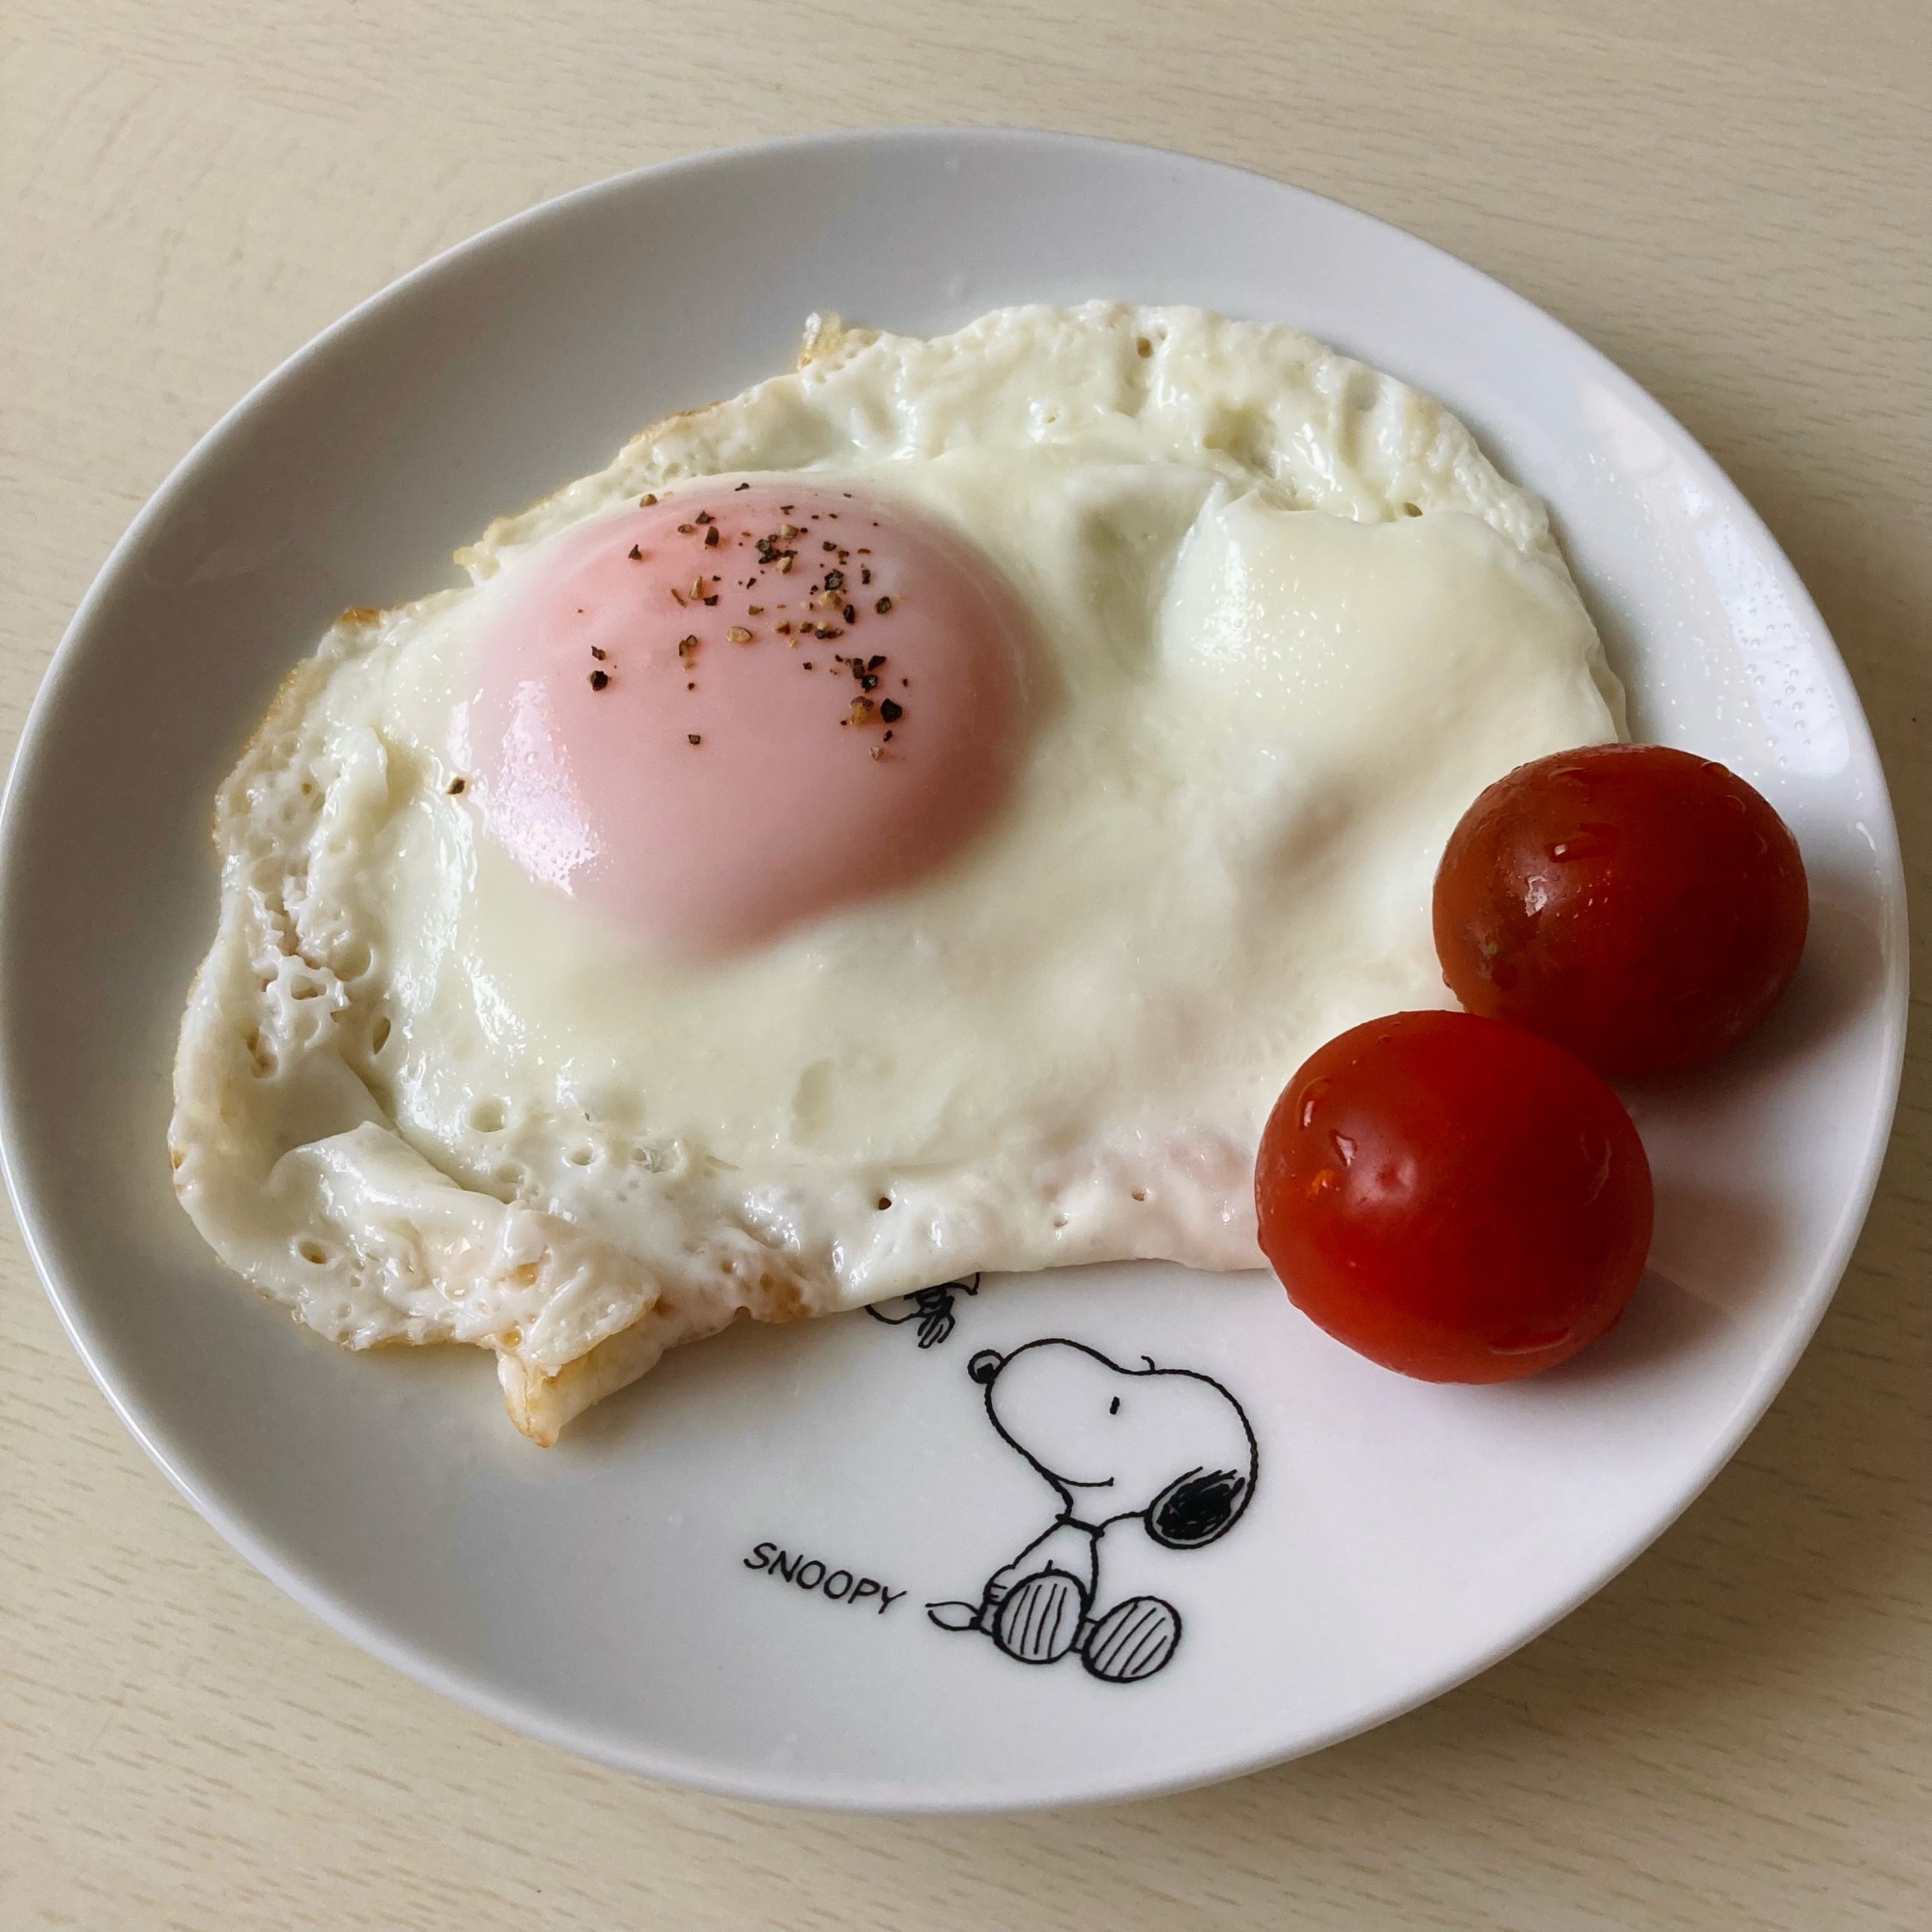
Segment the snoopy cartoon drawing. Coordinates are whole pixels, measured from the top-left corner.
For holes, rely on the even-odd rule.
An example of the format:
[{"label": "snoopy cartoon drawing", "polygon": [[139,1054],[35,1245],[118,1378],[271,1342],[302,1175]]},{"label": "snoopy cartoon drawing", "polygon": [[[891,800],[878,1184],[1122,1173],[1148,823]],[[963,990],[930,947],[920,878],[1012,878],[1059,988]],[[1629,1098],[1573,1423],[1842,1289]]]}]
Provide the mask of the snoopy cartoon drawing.
[{"label": "snoopy cartoon drawing", "polygon": [[973,1355],[967,1371],[981,1385],[991,1426],[1057,1491],[1062,1507],[1047,1528],[984,1583],[979,1603],[942,1602],[926,1605],[931,1622],[950,1632],[982,1632],[1006,1655],[1027,1664],[1050,1664],[1075,1653],[1091,1675],[1112,1684],[1143,1681],[1167,1666],[1181,1640],[1181,1618],[1174,1605],[1155,1596],[1136,1596],[1102,1608],[1101,1545],[1121,1525],[1137,1520],[1153,1541],[1171,1550],[1194,1550],[1217,1540],[1236,1524],[1252,1497],[1259,1464],[1256,1440],[1241,1406],[1222,1384],[1190,1370],[1122,1367],[1084,1344],[1051,1337],[1032,1342],[1004,1356],[989,1349]]},{"label": "snoopy cartoon drawing", "polygon": [[918,1348],[923,1351],[948,1340],[956,1325],[954,1293],[977,1296],[981,1276],[976,1273],[970,1277],[924,1288],[882,1304],[868,1304],[867,1314],[888,1325],[897,1325],[917,1320]]}]

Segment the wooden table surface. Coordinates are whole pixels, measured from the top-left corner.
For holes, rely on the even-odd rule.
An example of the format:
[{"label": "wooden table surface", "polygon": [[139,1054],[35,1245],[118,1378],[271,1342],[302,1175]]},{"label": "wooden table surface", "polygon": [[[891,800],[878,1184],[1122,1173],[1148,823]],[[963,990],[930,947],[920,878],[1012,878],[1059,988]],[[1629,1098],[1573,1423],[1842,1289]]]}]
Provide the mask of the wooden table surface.
[{"label": "wooden table surface", "polygon": [[[1240,0],[819,0],[813,5],[548,0],[6,0],[0,27],[0,722],[10,745],[63,625],[114,539],[169,468],[243,388],[354,301],[486,223],[565,188],[646,161],[754,136],[880,122],[1032,123],[1148,140],[1233,160],[1347,199],[1499,275],[1605,349],[1689,424],[1764,513],[1824,609],[1872,716],[1907,844],[1921,982],[1932,896],[1932,692],[1931,16],[1922,3],[1510,5],[1500,0],[1383,0],[1355,8]],[[661,1788],[517,1737],[417,1688],[326,1630],[235,1556],[148,1465],[67,1347],[9,1222],[0,1253],[7,1345],[0,1352],[0,1926],[125,1927],[1896,1927],[1932,1925],[1932,1070],[1921,999],[1896,1136],[1863,1242],[1816,1343],[1736,1462],[1651,1552],[1547,1637],[1428,1709],[1317,1757],[1203,1793],[1120,1808],[959,1822],[798,1815]]]}]

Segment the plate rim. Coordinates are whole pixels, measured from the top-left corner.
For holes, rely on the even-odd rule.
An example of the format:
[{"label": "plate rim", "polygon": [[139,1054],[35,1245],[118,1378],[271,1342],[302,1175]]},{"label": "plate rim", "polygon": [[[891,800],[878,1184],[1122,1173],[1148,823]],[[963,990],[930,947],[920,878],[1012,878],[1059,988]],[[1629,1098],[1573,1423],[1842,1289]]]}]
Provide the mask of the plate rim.
[{"label": "plate rim", "polygon": [[452,1667],[329,1589],[233,1513],[216,1486],[189,1478],[166,1424],[113,1362],[88,1316],[89,1290],[59,1275],[43,1230],[54,1223],[26,1151],[32,1138],[12,1056],[11,984],[0,975],[0,1174],[28,1255],[69,1341],[122,1423],[175,1489],[235,1551],[328,1628],[420,1685],[521,1733],[615,1768],[725,1797],[825,1811],[959,1816],[1154,1798],[1243,1776],[1326,1748],[1432,1702],[1546,1633],[1613,1579],[1674,1524],[1731,1460],[1789,1378],[1835,1294],[1876,1195],[1895,1116],[1906,1043],[1910,961],[1905,878],[1894,812],[1871,727],[1842,654],[1798,572],[1741,488],[1667,408],[1593,344],[1536,303],[1445,248],[1363,210],[1255,169],[1148,143],[1009,125],[919,125],[842,129],[776,137],[683,154],[594,181],[520,210],[445,248],[363,298],[259,378],[174,464],[109,551],[62,633],[24,719],[0,798],[0,958],[12,955],[22,890],[21,827],[65,688],[85,654],[96,614],[154,528],[192,493],[200,468],[284,383],[335,351],[372,312],[573,209],[691,173],[768,162],[810,150],[1031,145],[1040,151],[1137,156],[1239,179],[1339,214],[1406,247],[1422,249],[1561,339],[1607,386],[1660,425],[1758,548],[1793,609],[1811,626],[1851,740],[1878,775],[1877,808],[1869,824],[1881,907],[1883,1041],[1861,1176],[1780,1337],[1765,1350],[1733,1412],[1672,1507],[1538,1621],[1518,1629],[1424,1689],[1372,1702],[1290,1747],[1229,1756],[1195,1749],[1186,1768],[1162,1776],[1096,1776],[1072,1789],[963,1797],[887,1780],[877,1788],[783,1774],[738,1775],[675,1749],[622,1748],[495,1689],[483,1675]]}]

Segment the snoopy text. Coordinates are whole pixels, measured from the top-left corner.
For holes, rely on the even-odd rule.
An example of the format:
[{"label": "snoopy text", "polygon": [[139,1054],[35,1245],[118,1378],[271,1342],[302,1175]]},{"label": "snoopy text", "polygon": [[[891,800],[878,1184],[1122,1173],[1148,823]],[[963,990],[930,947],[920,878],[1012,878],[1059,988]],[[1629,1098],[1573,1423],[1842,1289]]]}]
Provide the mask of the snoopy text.
[{"label": "snoopy text", "polygon": [[843,1568],[832,1568],[821,1560],[792,1552],[769,1541],[760,1541],[742,1561],[747,1569],[777,1577],[802,1590],[820,1593],[833,1602],[855,1605],[867,1602],[881,1616],[906,1595],[905,1591],[891,1589],[876,1579]]}]

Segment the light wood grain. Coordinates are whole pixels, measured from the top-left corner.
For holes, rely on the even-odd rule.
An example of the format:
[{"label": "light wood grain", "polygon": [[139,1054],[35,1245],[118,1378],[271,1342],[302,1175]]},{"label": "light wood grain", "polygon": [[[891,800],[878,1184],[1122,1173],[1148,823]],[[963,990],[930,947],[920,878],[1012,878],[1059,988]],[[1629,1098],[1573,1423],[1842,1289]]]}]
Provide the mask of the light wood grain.
[{"label": "light wood grain", "polygon": [[[1150,140],[1234,160],[1341,196],[1495,272],[1605,348],[1689,423],[1762,509],[1824,608],[1872,715],[1908,845],[1922,983],[1932,852],[1932,357],[1928,357],[1932,25],[1921,4],[1311,5],[1131,0],[819,0],[811,6],[488,0],[8,0],[0,31],[0,725],[10,746],[51,646],[111,542],[168,468],[244,387],[345,307],[439,248],[548,194],[645,160],[751,136],[881,122],[1026,122]],[[1932,1076],[1921,999],[1898,1130],[1871,1221],[1837,1303],[1782,1398],[1729,1469],[1653,1551],[1549,1636],[1426,1711],[1314,1759],[1208,1792],[1122,1809],[957,1823],[799,1816],[699,1798],[582,1764],[465,1714],[350,1649],[234,1557],[147,1465],[68,1350],[10,1226],[1,1246],[0,1925],[258,1927],[1901,1927],[1927,1923],[1932,1787]]]}]

